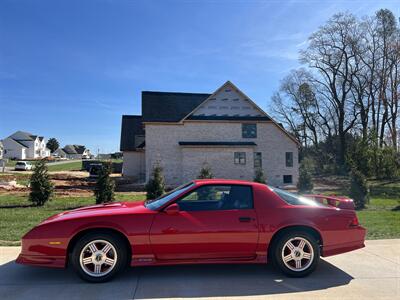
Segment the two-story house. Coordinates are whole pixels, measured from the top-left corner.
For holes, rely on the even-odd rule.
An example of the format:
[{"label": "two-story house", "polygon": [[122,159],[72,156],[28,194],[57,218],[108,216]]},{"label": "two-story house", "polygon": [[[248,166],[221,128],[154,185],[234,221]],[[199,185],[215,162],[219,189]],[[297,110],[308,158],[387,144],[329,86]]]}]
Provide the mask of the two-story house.
[{"label": "two-story house", "polygon": [[31,134],[30,132],[17,131],[2,141],[4,149],[4,158],[21,159],[33,159],[44,158],[50,156],[50,150],[46,146],[46,141],[44,137]]},{"label": "two-story house", "polygon": [[233,84],[228,81],[212,94],[156,92],[142,91],[142,116],[122,116],[121,149],[123,153],[123,175],[135,178],[139,181],[147,181],[155,165],[162,166],[167,185],[176,186],[196,178],[204,165],[210,167],[215,178],[224,178],[253,180],[257,168],[262,168],[269,183],[276,186],[296,184],[298,179],[298,141]]}]

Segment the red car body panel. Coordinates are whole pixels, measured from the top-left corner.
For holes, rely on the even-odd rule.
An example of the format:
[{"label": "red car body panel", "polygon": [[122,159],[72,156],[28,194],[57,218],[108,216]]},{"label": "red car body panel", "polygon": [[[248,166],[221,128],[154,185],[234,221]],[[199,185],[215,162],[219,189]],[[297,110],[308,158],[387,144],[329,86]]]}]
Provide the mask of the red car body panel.
[{"label": "red car body panel", "polygon": [[[90,229],[105,228],[116,231],[125,236],[130,245],[132,255],[131,266],[200,263],[266,263],[268,247],[273,237],[279,230],[292,226],[305,226],[313,229],[321,236],[321,256],[328,256],[346,252],[364,247],[364,242],[366,231],[362,226],[351,224],[356,216],[354,210],[337,208],[331,205],[323,206],[289,205],[267,186],[257,183],[234,180],[214,180],[197,180],[185,194],[202,185],[214,184],[237,185],[249,185],[253,189],[254,209],[242,209],[198,211],[181,211],[176,214],[167,214],[164,209],[183,195],[181,194],[174,198],[159,210],[152,210],[146,207],[143,202],[125,202],[90,206],[58,214],[47,219],[27,233],[22,239],[22,250],[16,263],[60,268],[64,268],[68,261],[69,246],[77,235]],[[349,199],[335,197],[337,202],[349,202]],[[246,222],[240,222],[239,218],[246,218]],[[324,196],[312,195],[318,198]],[[351,207],[346,203],[346,208]]]}]

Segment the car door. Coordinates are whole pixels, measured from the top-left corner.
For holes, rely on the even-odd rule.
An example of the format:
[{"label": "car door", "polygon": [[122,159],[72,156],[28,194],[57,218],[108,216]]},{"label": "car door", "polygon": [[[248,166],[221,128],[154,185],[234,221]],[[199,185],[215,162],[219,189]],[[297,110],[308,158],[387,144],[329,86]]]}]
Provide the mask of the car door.
[{"label": "car door", "polygon": [[253,202],[253,193],[251,185],[214,185],[203,185],[185,195],[176,201],[179,206],[179,211],[171,214],[161,210],[155,217],[150,232],[150,238],[153,251],[157,259],[162,260],[193,259],[220,259],[227,258],[250,259],[254,257],[258,240],[258,224]]}]

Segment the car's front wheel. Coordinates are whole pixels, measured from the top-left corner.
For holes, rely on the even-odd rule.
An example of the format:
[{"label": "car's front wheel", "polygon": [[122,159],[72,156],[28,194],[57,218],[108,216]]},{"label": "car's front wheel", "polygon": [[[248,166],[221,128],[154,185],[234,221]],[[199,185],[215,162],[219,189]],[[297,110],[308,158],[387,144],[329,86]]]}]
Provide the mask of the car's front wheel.
[{"label": "car's front wheel", "polygon": [[71,262],[73,267],[80,277],[85,280],[91,282],[105,282],[116,276],[127,264],[127,252],[124,241],[119,236],[107,233],[89,233],[80,238],[73,249],[71,256]]},{"label": "car's front wheel", "polygon": [[275,265],[284,273],[289,276],[296,277],[302,277],[306,276],[315,270],[319,261],[320,254],[319,251],[319,245],[316,239],[308,233],[299,231],[297,232],[293,231],[282,235],[275,245],[274,250],[274,256],[273,256]]}]

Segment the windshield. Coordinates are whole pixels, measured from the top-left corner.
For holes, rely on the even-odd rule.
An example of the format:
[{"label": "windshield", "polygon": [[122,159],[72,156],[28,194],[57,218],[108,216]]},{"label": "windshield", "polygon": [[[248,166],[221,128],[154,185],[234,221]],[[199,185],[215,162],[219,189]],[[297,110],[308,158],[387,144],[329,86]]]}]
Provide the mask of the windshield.
[{"label": "windshield", "polygon": [[17,162],[16,165],[19,166],[25,166],[25,163],[23,162]]},{"label": "windshield", "polygon": [[145,206],[150,209],[152,210],[156,210],[158,209],[167,203],[175,197],[180,194],[183,193],[191,188],[194,184],[195,183],[191,182],[184,185],[182,185],[176,188],[156,199],[152,200],[148,200],[145,202]]},{"label": "windshield", "polygon": [[301,205],[312,206],[323,207],[326,206],[312,199],[308,198],[288,192],[287,191],[272,187],[268,187],[274,192],[282,199],[287,203],[293,205]]}]

